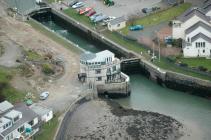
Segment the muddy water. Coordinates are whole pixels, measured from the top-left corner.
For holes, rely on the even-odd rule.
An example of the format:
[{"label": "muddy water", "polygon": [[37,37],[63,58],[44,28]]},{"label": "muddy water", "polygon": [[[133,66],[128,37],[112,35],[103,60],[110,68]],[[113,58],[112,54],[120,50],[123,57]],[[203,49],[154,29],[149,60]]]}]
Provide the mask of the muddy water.
[{"label": "muddy water", "polygon": [[[211,101],[206,99],[186,94],[186,93],[176,91],[162,87],[144,77],[145,76],[138,74],[140,75],[130,75],[131,79],[131,88],[132,92],[130,97],[125,98],[116,100],[118,102],[122,105],[131,108],[156,112],[163,114],[168,115],[176,119],[184,124],[187,129],[188,133],[181,139],[188,140],[210,140],[211,136]],[[73,33],[71,27],[64,26],[55,22],[49,17],[38,17],[39,21],[45,26],[55,32],[78,45],[82,48],[89,51],[93,52],[97,52],[103,49],[101,49],[96,47],[97,45],[78,35]]]}]

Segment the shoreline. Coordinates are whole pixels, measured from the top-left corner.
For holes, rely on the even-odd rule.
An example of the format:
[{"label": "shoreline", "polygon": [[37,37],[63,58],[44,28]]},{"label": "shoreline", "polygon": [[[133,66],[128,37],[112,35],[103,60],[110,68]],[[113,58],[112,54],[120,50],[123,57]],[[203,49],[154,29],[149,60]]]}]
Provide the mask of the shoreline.
[{"label": "shoreline", "polygon": [[81,139],[140,139],[146,140],[149,139],[155,139],[161,140],[170,139],[176,140],[180,138],[184,135],[183,129],[183,125],[181,123],[169,116],[166,116],[158,113],[128,109],[124,108],[116,102],[111,100],[99,99],[83,102],[74,109],[70,111],[66,114],[65,120],[63,120],[61,127],[59,130],[60,135],[57,135],[56,140]]}]

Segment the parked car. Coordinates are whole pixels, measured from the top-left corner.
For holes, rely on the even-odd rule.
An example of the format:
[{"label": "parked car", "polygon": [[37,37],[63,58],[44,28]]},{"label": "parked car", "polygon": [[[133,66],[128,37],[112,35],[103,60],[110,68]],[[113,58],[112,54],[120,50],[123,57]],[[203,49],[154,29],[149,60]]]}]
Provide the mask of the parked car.
[{"label": "parked car", "polygon": [[85,7],[87,8],[80,9],[79,12],[80,15],[87,13],[91,10],[93,9],[90,7]]},{"label": "parked car", "polygon": [[107,18],[109,16],[103,15],[102,16],[98,16],[92,21],[95,23],[100,22]]},{"label": "parked car", "polygon": [[104,15],[101,13],[97,13],[93,15],[90,17],[91,22],[92,21],[95,20],[96,17]]},{"label": "parked car", "polygon": [[93,10],[91,10],[85,15],[89,17],[97,13],[96,12],[96,11],[92,9]]},{"label": "parked car", "polygon": [[75,0],[69,3],[70,8],[71,7],[77,3],[79,2],[79,0]]},{"label": "parked car", "polygon": [[107,25],[110,21],[116,18],[117,17],[109,16],[108,18],[104,19],[101,25],[103,26]]},{"label": "parked car", "polygon": [[144,29],[144,26],[142,25],[133,25],[135,26],[131,26],[130,25],[129,30],[133,31],[142,30]]},{"label": "parked car", "polygon": [[84,6],[84,3],[82,2],[78,2],[71,7],[73,8],[75,8],[73,9],[79,8]]},{"label": "parked car", "polygon": [[149,8],[144,8],[143,7],[142,12],[148,14],[146,13],[150,13],[156,11],[160,9],[160,7],[153,7]]},{"label": "parked car", "polygon": [[49,94],[49,92],[47,91],[43,92],[40,94],[40,99],[42,100],[46,100],[48,98]]}]

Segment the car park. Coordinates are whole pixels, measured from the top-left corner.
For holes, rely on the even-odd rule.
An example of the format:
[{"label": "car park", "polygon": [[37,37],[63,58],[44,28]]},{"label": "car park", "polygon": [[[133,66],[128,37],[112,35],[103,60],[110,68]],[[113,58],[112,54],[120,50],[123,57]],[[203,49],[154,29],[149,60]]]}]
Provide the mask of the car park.
[{"label": "car park", "polygon": [[75,8],[73,9],[79,8],[84,6],[84,3],[82,2],[78,2],[71,7],[73,8]]},{"label": "car park", "polygon": [[134,31],[143,30],[144,28],[144,26],[142,25],[133,25],[135,26],[131,26],[130,25],[129,30]]},{"label": "car park", "polygon": [[109,22],[117,17],[109,16],[109,17],[103,20],[101,24],[102,26],[106,26],[108,23]]},{"label": "car park", "polygon": [[40,99],[42,100],[46,100],[48,98],[49,94],[49,92],[47,91],[43,92],[40,94]]}]

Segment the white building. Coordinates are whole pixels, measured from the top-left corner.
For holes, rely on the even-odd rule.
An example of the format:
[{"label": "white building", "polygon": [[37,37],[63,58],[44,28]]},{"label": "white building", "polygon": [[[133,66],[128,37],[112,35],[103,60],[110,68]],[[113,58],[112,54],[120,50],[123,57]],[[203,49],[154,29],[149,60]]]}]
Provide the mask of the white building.
[{"label": "white building", "polygon": [[109,30],[111,31],[115,31],[123,28],[126,27],[126,21],[124,17],[122,16],[123,17],[119,17],[112,20],[107,24],[109,25],[107,25]]},{"label": "white building", "polygon": [[[121,61],[117,58],[115,56],[112,52],[106,50],[95,54],[91,53],[85,53],[81,55],[80,60],[80,72],[78,76],[79,80],[87,83],[91,86],[96,86],[98,91],[108,92],[112,90],[112,93],[123,93],[127,94],[130,92],[129,85],[129,78],[126,74],[122,73],[120,69],[120,65]],[[119,90],[117,89],[121,89],[121,91]]]},{"label": "white building", "polygon": [[172,36],[175,40],[179,38],[183,39],[183,53],[184,57],[211,57],[211,42],[210,44],[211,36],[211,24],[209,14],[209,6],[205,6],[206,10],[194,7],[196,8],[191,8],[184,13],[175,20],[173,22],[173,32]]},{"label": "white building", "polygon": [[24,104],[19,104],[15,106],[14,106],[10,103],[6,101],[0,103],[0,140],[7,140],[22,139],[27,139],[34,135],[39,129],[38,122],[38,115],[30,109]]},{"label": "white building", "polygon": [[180,16],[176,19],[178,20],[173,20],[173,22],[172,37],[175,39],[180,39],[178,38],[185,39],[185,30],[186,30],[195,24],[201,21],[202,22],[210,26],[211,26],[210,19],[210,17],[206,16],[204,12],[200,9],[195,7],[193,8],[191,8],[185,12]]},{"label": "white building", "polygon": [[39,115],[41,121],[46,122],[50,121],[53,117],[53,110],[40,105],[34,104],[30,106],[30,110],[31,108],[35,113]]}]

